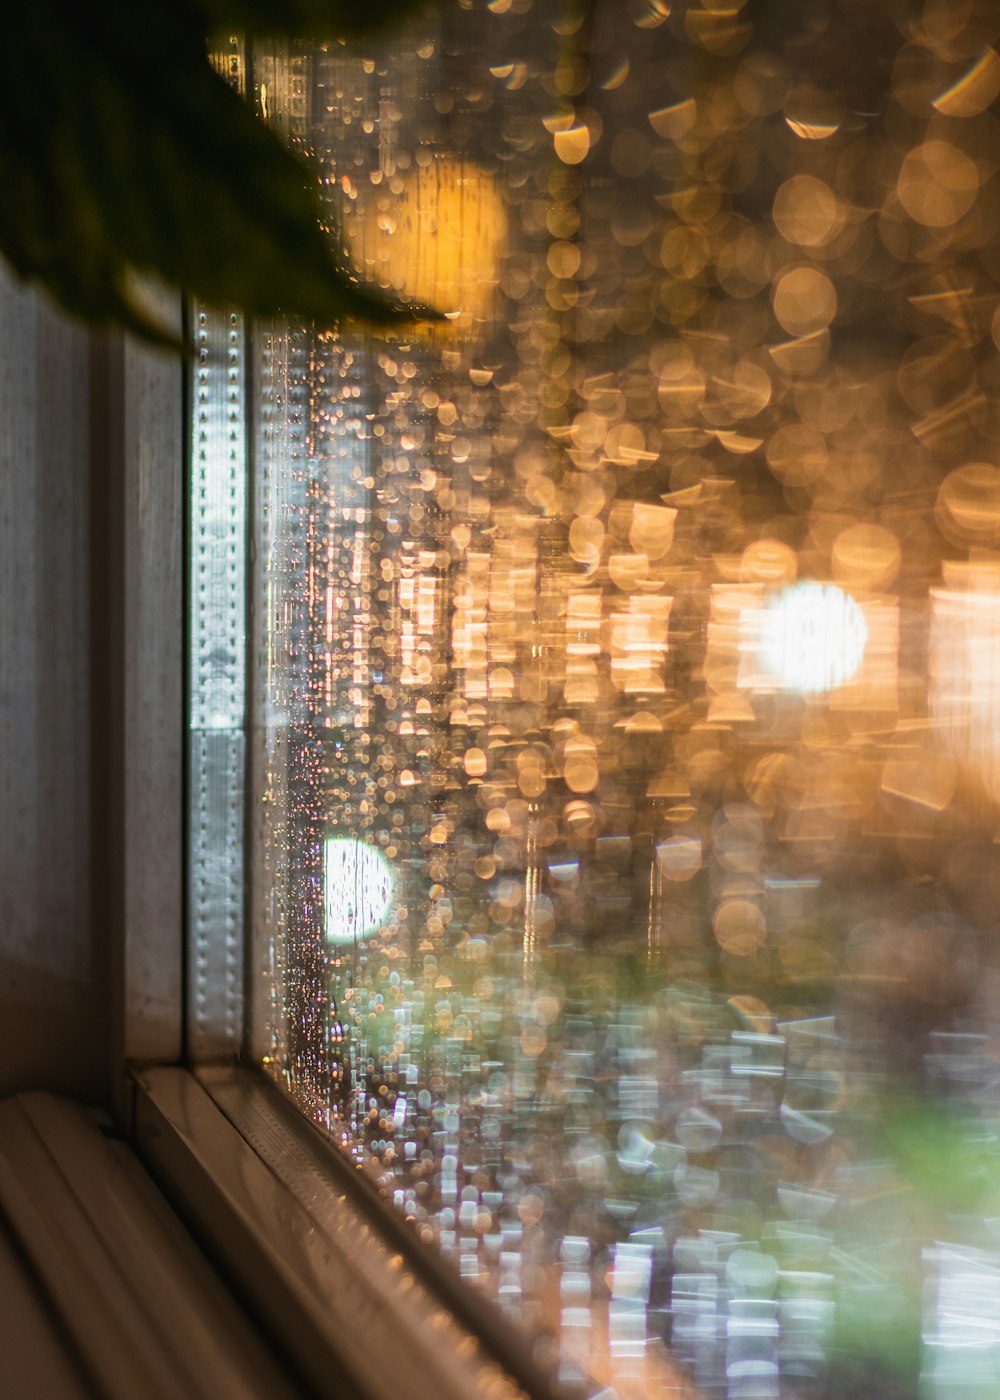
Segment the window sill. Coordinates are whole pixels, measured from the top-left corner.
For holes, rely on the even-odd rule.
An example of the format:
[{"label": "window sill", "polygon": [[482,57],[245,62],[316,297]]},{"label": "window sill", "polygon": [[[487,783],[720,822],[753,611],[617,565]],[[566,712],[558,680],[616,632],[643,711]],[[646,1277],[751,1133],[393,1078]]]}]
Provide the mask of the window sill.
[{"label": "window sill", "polygon": [[201,1242],[242,1294],[244,1302],[282,1349],[312,1394],[333,1397],[351,1393],[377,1400],[468,1400],[472,1396],[505,1400],[524,1395],[543,1400],[551,1391],[528,1351],[480,1299],[465,1292],[391,1214],[346,1159],[341,1159],[260,1073],[233,1067],[208,1067],[195,1075],[177,1068],[155,1067],[134,1072],[134,1131],[138,1151]]},{"label": "window sill", "polygon": [[74,1400],[97,1394],[108,1400],[266,1400],[292,1400],[301,1393],[285,1376],[284,1369],[171,1210],[132,1151],[103,1114],[46,1094],[28,1093],[0,1102],[0,1259],[4,1281],[4,1395]]}]

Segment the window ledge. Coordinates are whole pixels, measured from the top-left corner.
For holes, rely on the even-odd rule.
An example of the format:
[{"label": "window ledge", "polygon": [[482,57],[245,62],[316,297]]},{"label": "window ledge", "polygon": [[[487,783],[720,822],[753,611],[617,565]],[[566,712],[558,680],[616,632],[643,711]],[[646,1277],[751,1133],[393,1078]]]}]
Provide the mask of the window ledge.
[{"label": "window ledge", "polygon": [[542,1400],[552,1392],[529,1354],[485,1305],[470,1327],[464,1317],[481,1299],[463,1303],[455,1280],[455,1307],[446,1287],[428,1284],[435,1261],[420,1260],[424,1251],[389,1214],[346,1159],[340,1160],[262,1075],[233,1067],[203,1068],[197,1077],[181,1069],[157,1067],[135,1071],[134,1128],[138,1150],[208,1250],[244,1294],[244,1301],[281,1345],[313,1393],[324,1398],[352,1394],[380,1400],[471,1400],[512,1400],[523,1395]]},{"label": "window ledge", "polygon": [[108,1400],[251,1400],[290,1400],[299,1393],[289,1385],[278,1362],[168,1206],[133,1153],[102,1114],[39,1092],[0,1102],[0,1221],[7,1244],[5,1276],[17,1278],[25,1338],[17,1337],[13,1363],[5,1346],[5,1379],[24,1386],[11,1393],[74,1400],[97,1393]]}]

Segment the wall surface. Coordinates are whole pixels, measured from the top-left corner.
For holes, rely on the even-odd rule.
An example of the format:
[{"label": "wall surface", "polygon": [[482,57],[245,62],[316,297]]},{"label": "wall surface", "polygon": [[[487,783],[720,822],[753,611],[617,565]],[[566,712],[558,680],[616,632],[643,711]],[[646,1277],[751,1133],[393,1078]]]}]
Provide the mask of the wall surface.
[{"label": "wall surface", "polygon": [[145,350],[118,337],[91,337],[0,270],[0,733],[0,1095],[38,1087],[105,1104],[117,1096],[124,1059],[176,1061],[181,1052],[180,1025],[182,871],[181,867],[183,366],[178,356]]},{"label": "wall surface", "polygon": [[107,979],[96,937],[92,877],[92,778],[90,474],[90,338],[5,274],[0,272],[0,619],[0,1044],[0,1094],[27,1087],[49,1087],[91,1098],[103,1094],[107,1057]]}]

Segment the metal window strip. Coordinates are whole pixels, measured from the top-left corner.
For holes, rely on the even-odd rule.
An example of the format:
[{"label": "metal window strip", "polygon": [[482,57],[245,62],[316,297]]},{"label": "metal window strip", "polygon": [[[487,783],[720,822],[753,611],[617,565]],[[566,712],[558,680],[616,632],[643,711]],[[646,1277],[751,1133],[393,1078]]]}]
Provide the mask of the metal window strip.
[{"label": "metal window strip", "polygon": [[246,542],[247,502],[246,327],[241,314],[198,306],[192,315],[197,356],[191,380],[191,471],[189,529],[189,808],[187,1029],[189,1054],[196,1058],[236,1054],[241,1044],[243,1025],[244,834],[246,742]]}]

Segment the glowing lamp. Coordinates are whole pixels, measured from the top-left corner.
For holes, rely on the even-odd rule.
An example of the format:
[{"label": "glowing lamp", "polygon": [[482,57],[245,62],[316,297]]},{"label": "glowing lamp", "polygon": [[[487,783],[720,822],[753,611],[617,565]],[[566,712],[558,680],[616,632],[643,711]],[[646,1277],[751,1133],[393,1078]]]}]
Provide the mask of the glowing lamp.
[{"label": "glowing lamp", "polygon": [[370,937],[386,920],[392,900],[393,880],[390,863],[378,849],[356,838],[336,836],[325,839],[323,857],[325,934],[328,943],[346,944]]},{"label": "glowing lamp", "polygon": [[804,581],[785,589],[764,612],[761,619],[757,658],[760,665],[778,681],[782,688],[808,694],[829,691],[848,682],[860,668],[868,638],[868,627],[861,609],[855,600],[836,586]]}]

